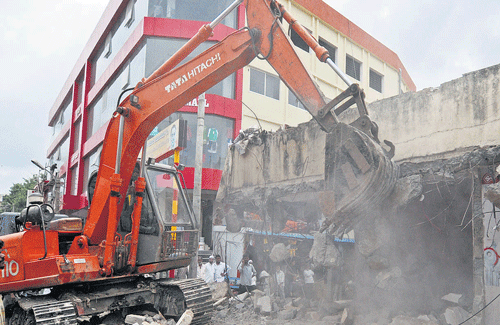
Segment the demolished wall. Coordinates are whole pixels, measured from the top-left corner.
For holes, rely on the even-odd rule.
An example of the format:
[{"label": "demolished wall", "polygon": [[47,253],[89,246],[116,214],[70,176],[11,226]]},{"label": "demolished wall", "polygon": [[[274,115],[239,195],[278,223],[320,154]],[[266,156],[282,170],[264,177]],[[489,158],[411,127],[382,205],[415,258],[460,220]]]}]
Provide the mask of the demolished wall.
[{"label": "demolished wall", "polygon": [[396,147],[395,160],[417,162],[423,160],[446,158],[454,154],[459,155],[467,148],[471,147],[495,145],[499,144],[500,116],[500,64],[469,73],[460,78],[444,83],[439,88],[428,88],[418,92],[410,92],[369,104],[368,108],[371,118],[379,124],[380,138],[392,141]]},{"label": "demolished wall", "polygon": [[[496,218],[484,225],[486,216],[495,215],[484,201],[481,182],[498,180],[496,168],[500,161],[499,135],[500,115],[498,109],[500,102],[500,65],[467,74],[462,78],[445,83],[441,87],[403,95],[373,103],[369,106],[370,116],[379,124],[380,138],[394,141],[400,170],[399,180],[391,197],[371,206],[371,210],[345,216],[357,220],[352,223],[356,236],[355,250],[343,267],[343,273],[350,273],[351,284],[342,283],[344,292],[354,299],[350,307],[356,312],[355,324],[378,322],[387,323],[401,315],[413,317],[424,314],[433,316],[439,324],[447,324],[451,318],[463,320],[482,308],[500,292],[500,264],[490,265],[491,259],[485,262],[484,248],[496,248],[496,242],[488,237],[500,230]],[[305,226],[299,230],[312,234],[328,212],[319,203],[325,192],[328,170],[321,167],[328,165],[327,138],[313,123],[300,125],[298,130],[307,136],[288,135],[298,129],[285,130],[273,139],[279,159],[273,159],[265,146],[258,146],[246,156],[233,156],[231,175],[236,181],[226,179],[222,187],[231,204],[238,205],[250,200],[250,213],[239,213],[240,217],[262,230],[274,232],[284,229],[285,221],[305,221]],[[489,324],[488,320],[499,319],[493,310],[500,310],[500,298],[497,307],[480,313],[467,323],[474,324]],[[242,162],[249,157],[254,160],[253,167]],[[234,166],[246,166],[235,173]],[[489,277],[485,286],[485,266]],[[456,297],[452,302],[442,297]],[[326,271],[324,281],[328,282],[329,276]],[[348,192],[347,181],[343,188]],[[354,287],[354,293],[346,293]]]}]

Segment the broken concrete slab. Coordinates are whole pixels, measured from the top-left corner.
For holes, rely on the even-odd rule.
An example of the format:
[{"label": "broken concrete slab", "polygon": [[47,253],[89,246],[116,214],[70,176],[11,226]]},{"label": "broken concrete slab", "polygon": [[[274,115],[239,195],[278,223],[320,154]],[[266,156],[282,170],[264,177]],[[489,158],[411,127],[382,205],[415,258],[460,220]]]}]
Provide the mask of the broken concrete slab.
[{"label": "broken concrete slab", "polygon": [[281,319],[286,320],[290,320],[295,318],[297,314],[297,309],[291,308],[293,309],[288,309],[280,311],[278,314],[278,318]]},{"label": "broken concrete slab", "polygon": [[358,225],[359,226],[355,229],[356,233],[356,246],[360,254],[365,257],[369,257],[382,246],[382,234],[375,224],[372,223],[374,222],[370,220],[366,222]]},{"label": "broken concrete slab", "polygon": [[228,309],[224,309],[217,312],[219,313],[216,314],[216,318],[225,318],[227,315],[229,311]]},{"label": "broken concrete slab", "polygon": [[249,295],[248,291],[243,293],[236,296],[237,300],[242,301],[244,301]]},{"label": "broken concrete slab", "polygon": [[265,314],[266,315],[271,313],[272,309],[271,301],[269,296],[263,296],[259,298],[257,302],[257,307],[260,311],[261,314]]},{"label": "broken concrete slab", "polygon": [[315,264],[321,265],[327,267],[332,267],[339,266],[341,262],[341,255],[334,243],[334,238],[330,235],[325,232],[321,233],[318,232],[314,234],[314,238],[313,245],[309,253],[309,257],[312,259]]},{"label": "broken concrete slab", "polygon": [[458,307],[453,307],[447,308],[445,312],[444,313],[444,317],[447,324],[452,325],[457,325],[461,323],[466,320],[469,316],[469,313],[462,308],[457,306]]},{"label": "broken concrete slab", "polygon": [[298,307],[305,304],[306,303],[306,299],[301,297],[297,298],[296,298],[292,300],[292,304],[294,307]]},{"label": "broken concrete slab", "polygon": [[254,308],[255,309],[257,310],[259,307],[258,302],[260,298],[264,296],[264,292],[263,292],[259,290],[254,290],[251,297],[252,297]]},{"label": "broken concrete slab", "polygon": [[345,325],[349,325],[353,324],[354,320],[354,317],[353,312],[351,308],[345,308],[342,313],[341,317],[340,324]]},{"label": "broken concrete slab", "polygon": [[458,305],[459,304],[459,300],[462,298],[462,294],[450,293],[440,298],[443,300],[448,302],[453,303]]},{"label": "broken concrete slab", "polygon": [[378,273],[376,277],[377,287],[386,290],[392,287],[395,283],[396,279],[401,277],[402,273],[401,269],[399,267],[395,267],[387,271],[383,271]]},{"label": "broken concrete slab", "polygon": [[269,257],[275,263],[284,261],[288,256],[289,258],[289,252],[285,245],[283,243],[279,243],[275,245],[274,246],[271,251]]},{"label": "broken concrete slab", "polygon": [[156,314],[152,317],[154,321],[160,323],[164,321],[167,321],[163,315],[159,314]]},{"label": "broken concrete slab", "polygon": [[391,323],[388,325],[439,325],[439,323],[430,319],[415,318],[407,316],[400,315],[393,318]]},{"label": "broken concrete slab", "polygon": [[134,324],[136,323],[141,324],[146,320],[146,316],[140,315],[130,314],[125,317],[125,324]]},{"label": "broken concrete slab", "polygon": [[402,208],[412,201],[421,196],[423,190],[422,179],[422,175],[412,175],[399,179],[396,183],[394,191],[390,196],[389,201],[393,205],[397,207]]},{"label": "broken concrete slab", "polygon": [[211,285],[213,289],[212,294],[212,299],[217,301],[218,300],[225,297],[228,293],[228,284],[225,282],[217,282],[219,283],[215,283],[211,284]]},{"label": "broken concrete slab", "polygon": [[332,307],[333,309],[342,310],[348,307],[349,307],[352,302],[352,300],[338,300],[333,302],[332,303]]},{"label": "broken concrete slab", "polygon": [[370,269],[379,271],[384,270],[390,267],[390,264],[388,259],[384,257],[377,255],[371,255],[367,260],[368,265]]},{"label": "broken concrete slab", "polygon": [[213,304],[214,306],[215,307],[220,305],[226,301],[227,299],[227,297],[224,297],[218,300]]},{"label": "broken concrete slab", "polygon": [[308,320],[319,321],[321,319],[321,315],[317,312],[315,311],[311,311],[306,313],[306,317]]},{"label": "broken concrete slab", "polygon": [[293,303],[293,301],[290,301],[286,303],[283,308],[286,309],[290,309],[294,308]]},{"label": "broken concrete slab", "polygon": [[187,309],[182,315],[179,319],[176,325],[190,325],[194,317],[194,314],[192,310],[191,309]]}]

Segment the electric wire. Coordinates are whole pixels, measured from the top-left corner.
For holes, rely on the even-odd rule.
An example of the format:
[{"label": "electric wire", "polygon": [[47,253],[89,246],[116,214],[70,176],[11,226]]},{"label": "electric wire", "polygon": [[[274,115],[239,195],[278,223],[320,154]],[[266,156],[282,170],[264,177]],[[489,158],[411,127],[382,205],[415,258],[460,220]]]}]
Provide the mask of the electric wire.
[{"label": "electric wire", "polygon": [[[252,47],[257,58],[261,60],[266,60],[269,58],[273,51],[274,41],[274,34],[275,30],[279,27],[278,22],[279,20],[282,16],[281,11],[273,9],[272,10],[275,17],[275,18],[270,31],[267,36],[269,40],[270,45],[268,53],[264,55],[258,50],[254,40],[254,38],[252,38]],[[272,5],[276,2],[275,1],[271,1],[271,8],[276,8],[276,7]]]},{"label": "electric wire", "polygon": [[128,88],[122,91],[119,96],[118,99],[116,107],[117,106],[118,108],[121,102],[121,99],[124,93],[126,93],[126,92],[134,90],[136,88],[130,87],[132,88]]},{"label": "electric wire", "polygon": [[467,319],[457,325],[461,325],[464,324],[471,319],[488,307],[489,305],[499,297],[500,297],[500,294],[499,294],[494,298],[487,304],[482,308]]},{"label": "electric wire", "polygon": [[262,127],[259,119],[255,113],[247,104],[242,101],[241,102],[242,104],[252,112],[256,119],[259,125],[259,130],[262,131],[263,129]]}]

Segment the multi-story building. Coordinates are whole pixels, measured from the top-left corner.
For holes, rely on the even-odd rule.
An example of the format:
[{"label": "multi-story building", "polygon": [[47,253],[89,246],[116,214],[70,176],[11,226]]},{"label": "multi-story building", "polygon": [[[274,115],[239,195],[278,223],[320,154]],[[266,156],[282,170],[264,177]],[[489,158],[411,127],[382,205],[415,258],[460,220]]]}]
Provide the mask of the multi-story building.
[{"label": "multi-story building", "polygon": [[[50,161],[60,166],[60,174],[65,180],[61,195],[64,209],[81,209],[87,205],[86,190],[88,175],[97,168],[100,150],[108,122],[116,107],[120,92],[148,76],[195,34],[204,23],[212,20],[230,4],[232,0],[111,0],[87,43],[49,113],[49,126],[53,129],[52,142],[46,153]],[[213,200],[217,190],[229,144],[241,129],[257,124],[256,117],[265,129],[276,129],[285,124],[294,125],[311,119],[309,114],[280,80],[278,76],[266,62],[254,60],[250,65],[238,71],[207,91],[204,157],[203,165],[202,192],[204,220],[210,224]],[[332,58],[342,69],[365,89],[368,102],[415,90],[415,86],[397,55],[326,4],[320,0],[284,0],[283,4],[329,51]],[[304,62],[327,97],[332,98],[346,88],[342,80],[315,58],[313,54],[292,30],[290,36]],[[197,104],[193,101],[158,125],[159,131],[180,117],[188,121],[187,146],[181,153],[181,163],[187,166],[183,173],[189,188],[193,188]],[[192,58],[237,29],[245,26],[245,8],[242,4],[215,28],[212,37],[192,53],[186,60]]]}]

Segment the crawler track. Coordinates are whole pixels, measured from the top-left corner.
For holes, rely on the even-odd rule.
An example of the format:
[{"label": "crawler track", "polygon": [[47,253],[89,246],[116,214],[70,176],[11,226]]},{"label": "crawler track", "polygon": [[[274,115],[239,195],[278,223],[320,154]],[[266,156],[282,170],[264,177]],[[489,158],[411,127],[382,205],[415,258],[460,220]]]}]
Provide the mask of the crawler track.
[{"label": "crawler track", "polygon": [[166,288],[179,288],[184,296],[184,298],[186,309],[191,309],[194,314],[194,318],[191,324],[210,324],[213,311],[213,302],[210,290],[206,283],[201,279],[185,279],[183,280],[169,281],[161,282],[160,285]]}]

